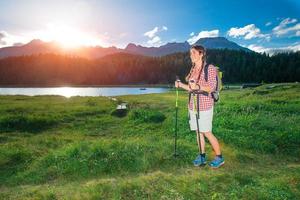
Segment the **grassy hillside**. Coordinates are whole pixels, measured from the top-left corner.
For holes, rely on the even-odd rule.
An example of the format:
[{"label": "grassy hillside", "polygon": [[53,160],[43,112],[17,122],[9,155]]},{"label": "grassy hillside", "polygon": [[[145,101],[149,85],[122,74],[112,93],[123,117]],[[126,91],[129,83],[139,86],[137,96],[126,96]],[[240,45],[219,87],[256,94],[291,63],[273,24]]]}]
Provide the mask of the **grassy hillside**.
[{"label": "grassy hillside", "polygon": [[[221,101],[215,107],[213,132],[219,138],[226,162],[222,168],[214,170],[206,166],[201,168],[192,166],[192,161],[197,154],[196,133],[189,131],[187,116],[187,93],[181,90],[179,101],[179,132],[178,149],[180,156],[177,160],[173,158],[173,139],[175,95],[174,91],[162,94],[151,94],[135,96],[123,96],[118,99],[129,102],[130,110],[125,117],[117,117],[114,112],[116,103],[104,97],[78,97],[66,98],[59,96],[0,96],[0,178],[0,199],[250,199],[298,199],[300,194],[300,83],[296,84],[278,84],[274,86],[264,85],[255,89],[246,89],[226,90],[222,92]],[[213,159],[214,155],[208,142],[206,147],[209,160]]]}]

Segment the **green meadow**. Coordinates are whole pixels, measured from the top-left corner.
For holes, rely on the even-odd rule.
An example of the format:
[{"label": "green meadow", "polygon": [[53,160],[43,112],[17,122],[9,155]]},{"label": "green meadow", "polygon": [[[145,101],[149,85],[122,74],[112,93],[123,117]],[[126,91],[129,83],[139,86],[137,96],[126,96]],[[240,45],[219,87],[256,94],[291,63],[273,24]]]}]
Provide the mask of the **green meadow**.
[{"label": "green meadow", "polygon": [[[179,158],[173,159],[175,110],[175,90],[160,94],[133,95],[117,97],[119,101],[128,102],[129,111],[122,116],[118,115],[115,111],[117,103],[105,97],[75,97],[67,98],[60,96],[0,96],[0,199],[131,199],[274,199],[300,199],[300,83],[266,85],[255,88],[223,90],[221,94],[221,101],[215,105],[213,127],[213,131],[219,140],[226,164],[217,170],[206,167],[194,167],[192,161],[197,155],[197,145],[195,133],[189,130],[187,115],[187,106],[188,94],[184,91],[179,91],[178,142]],[[214,154],[208,141],[206,147],[209,161],[213,159]]]}]

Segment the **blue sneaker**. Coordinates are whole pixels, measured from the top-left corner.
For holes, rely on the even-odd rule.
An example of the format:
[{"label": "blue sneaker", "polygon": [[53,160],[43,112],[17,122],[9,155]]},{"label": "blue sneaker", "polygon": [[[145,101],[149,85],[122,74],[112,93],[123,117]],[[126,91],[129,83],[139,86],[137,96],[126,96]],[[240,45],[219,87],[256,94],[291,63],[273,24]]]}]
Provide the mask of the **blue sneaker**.
[{"label": "blue sneaker", "polygon": [[214,168],[218,168],[224,164],[225,163],[224,158],[225,157],[219,158],[221,157],[216,156],[214,160],[209,163],[210,167]]},{"label": "blue sneaker", "polygon": [[201,156],[200,153],[193,162],[194,166],[204,166],[206,163],[206,157],[205,156]]}]

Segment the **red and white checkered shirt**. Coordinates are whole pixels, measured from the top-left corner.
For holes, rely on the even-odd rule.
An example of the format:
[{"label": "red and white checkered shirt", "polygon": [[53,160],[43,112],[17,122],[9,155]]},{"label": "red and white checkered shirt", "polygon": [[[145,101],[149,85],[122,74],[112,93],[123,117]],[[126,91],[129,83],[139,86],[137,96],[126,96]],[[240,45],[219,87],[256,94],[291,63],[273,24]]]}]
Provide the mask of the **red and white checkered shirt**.
[{"label": "red and white checkered shirt", "polygon": [[[189,79],[190,81],[191,79],[193,80],[201,86],[199,87],[205,87],[209,86],[210,87],[210,91],[214,91],[216,87],[217,82],[216,78],[216,74],[217,72],[215,67],[211,64],[208,67],[208,80],[206,83],[204,73],[204,67],[201,73],[200,78],[199,77],[200,70],[195,68],[194,69]],[[209,110],[214,105],[214,101],[210,94],[208,97],[202,94],[195,94],[196,101],[195,99],[196,107],[196,109],[198,109],[197,101],[197,95],[199,95],[200,111]],[[194,100],[193,93],[188,104],[188,106],[190,110],[194,110]],[[205,62],[203,67],[207,64]]]}]

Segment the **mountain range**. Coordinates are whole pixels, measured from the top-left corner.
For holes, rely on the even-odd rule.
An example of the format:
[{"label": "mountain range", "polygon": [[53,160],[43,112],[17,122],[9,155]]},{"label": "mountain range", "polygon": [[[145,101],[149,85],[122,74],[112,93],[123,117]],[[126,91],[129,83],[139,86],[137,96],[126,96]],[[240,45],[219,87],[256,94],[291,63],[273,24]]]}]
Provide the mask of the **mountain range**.
[{"label": "mountain range", "polygon": [[[157,47],[146,47],[132,43],[130,43],[123,49],[112,46],[113,47],[103,47],[99,46],[91,47],[83,47],[71,49],[66,49],[62,48],[60,44],[56,42],[45,42],[38,39],[34,39],[28,43],[20,46],[13,46],[0,48],[0,58],[16,56],[51,53],[69,55],[87,58],[92,59],[100,58],[107,55],[122,52],[141,55],[148,56],[152,56],[157,57],[179,52],[187,52],[191,46],[187,41],[183,42],[176,42],[168,43],[164,45]],[[235,50],[252,51],[247,48],[241,46],[229,40],[224,37],[215,37],[213,38],[201,38],[196,42],[192,45],[202,45],[208,49],[228,49]]]}]

